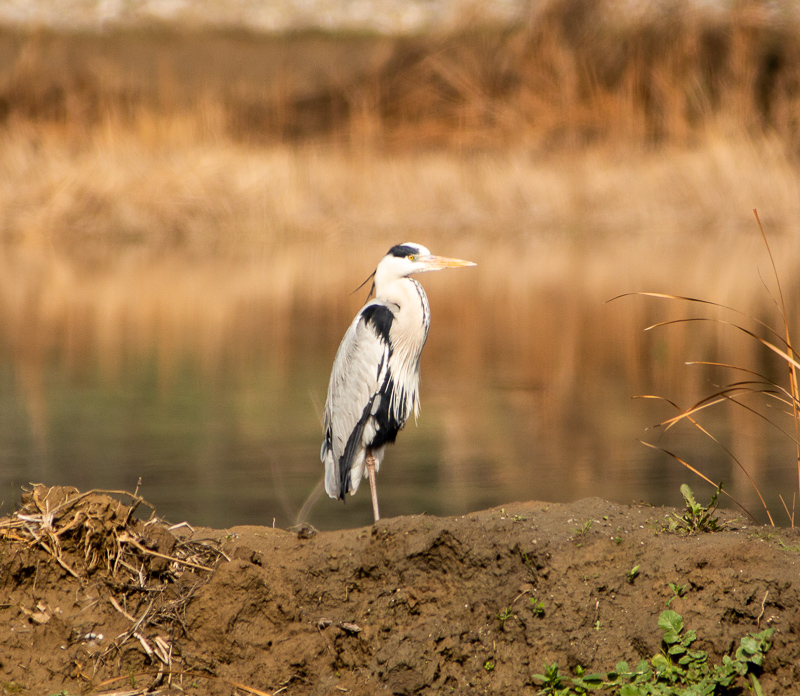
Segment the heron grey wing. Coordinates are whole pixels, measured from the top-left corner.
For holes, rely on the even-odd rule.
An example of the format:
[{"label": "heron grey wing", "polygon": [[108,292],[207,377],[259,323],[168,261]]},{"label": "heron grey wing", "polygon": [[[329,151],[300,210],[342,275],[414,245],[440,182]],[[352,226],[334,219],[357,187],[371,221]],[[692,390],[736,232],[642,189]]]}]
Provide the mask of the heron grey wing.
[{"label": "heron grey wing", "polygon": [[363,453],[363,432],[373,408],[373,402],[386,378],[391,350],[388,338],[387,322],[376,319],[392,313],[386,306],[369,304],[359,313],[347,331],[337,352],[332,369],[325,409],[325,438],[320,456],[326,467],[325,485],[327,494],[333,498],[342,497],[350,489],[355,492],[361,477],[350,478],[350,471],[355,462]]}]

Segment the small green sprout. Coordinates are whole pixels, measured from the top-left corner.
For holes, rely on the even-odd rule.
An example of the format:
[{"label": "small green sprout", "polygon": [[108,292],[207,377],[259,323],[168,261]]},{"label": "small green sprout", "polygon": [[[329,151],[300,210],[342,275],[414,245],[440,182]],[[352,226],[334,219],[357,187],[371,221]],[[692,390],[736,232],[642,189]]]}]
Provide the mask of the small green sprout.
[{"label": "small green sprout", "polygon": [[685,595],[686,593],[687,584],[679,585],[675,583],[669,583],[669,588],[672,590],[673,594],[667,601],[666,605],[669,607],[671,603],[675,598],[679,598]]},{"label": "small green sprout", "polygon": [[534,616],[544,616],[545,610],[543,601],[533,597],[529,598],[529,607]]},{"label": "small green sprout", "polygon": [[497,619],[499,619],[503,627],[505,622],[513,617],[513,613],[512,608],[508,607],[503,610],[497,614]]}]

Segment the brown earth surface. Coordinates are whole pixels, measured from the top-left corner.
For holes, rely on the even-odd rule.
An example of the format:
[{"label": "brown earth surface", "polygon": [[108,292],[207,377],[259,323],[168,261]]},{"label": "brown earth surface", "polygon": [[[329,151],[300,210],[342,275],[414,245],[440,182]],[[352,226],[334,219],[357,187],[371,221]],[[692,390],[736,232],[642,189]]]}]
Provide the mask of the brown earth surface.
[{"label": "brown earth surface", "polygon": [[[663,649],[657,620],[668,603],[699,636],[693,647],[708,651],[711,661],[733,652],[744,635],[771,627],[773,644],[758,676],[765,693],[796,693],[800,672],[798,586],[800,531],[755,526],[731,513],[718,513],[727,524],[721,532],[686,534],[670,530],[671,509],[623,506],[592,498],[568,504],[519,503],[453,518],[416,516],[382,520],[373,527],[333,532],[248,526],[221,530],[170,527],[154,516],[138,520],[145,503],[131,494],[79,493],[75,489],[38,486],[24,496],[19,510],[0,522],[0,694],[339,694],[538,693],[544,664],[557,662],[565,675],[580,667],[609,672],[620,659],[635,664]],[[727,693],[747,692],[744,680]],[[686,586],[678,597],[669,584]]]}]

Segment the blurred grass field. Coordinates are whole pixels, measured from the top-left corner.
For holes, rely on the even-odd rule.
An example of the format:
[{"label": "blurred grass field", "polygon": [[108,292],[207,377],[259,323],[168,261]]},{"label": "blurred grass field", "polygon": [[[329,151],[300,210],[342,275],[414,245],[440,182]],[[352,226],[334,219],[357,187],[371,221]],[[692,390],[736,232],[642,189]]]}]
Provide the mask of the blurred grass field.
[{"label": "blurred grass field", "polygon": [[11,366],[33,424],[45,420],[44,381],[51,366],[77,377],[96,366],[111,383],[132,365],[153,359],[164,386],[187,360],[213,380],[218,372],[265,362],[276,368],[331,354],[364,296],[350,294],[392,244],[408,240],[479,263],[475,273],[425,278],[435,318],[424,369],[440,375],[477,370],[502,389],[544,389],[552,421],[573,407],[586,383],[614,379],[631,392],[669,390],[694,398],[707,374],[683,369],[675,356],[703,357],[722,344],[741,362],[751,349],[719,335],[675,328],[662,337],[642,337],[641,328],[664,317],[665,307],[641,302],[603,304],[617,294],[642,290],[707,297],[759,317],[772,309],[760,275],[761,249],[751,210],[757,207],[776,251],[792,314],[797,317],[800,242],[800,24],[769,13],[769,4],[749,3],[715,16],[679,8],[655,19],[599,13],[592,2],[554,2],[518,28],[401,38],[307,34],[277,38],[243,33],[197,34],[139,29],[95,35],[0,31],[0,353]]}]

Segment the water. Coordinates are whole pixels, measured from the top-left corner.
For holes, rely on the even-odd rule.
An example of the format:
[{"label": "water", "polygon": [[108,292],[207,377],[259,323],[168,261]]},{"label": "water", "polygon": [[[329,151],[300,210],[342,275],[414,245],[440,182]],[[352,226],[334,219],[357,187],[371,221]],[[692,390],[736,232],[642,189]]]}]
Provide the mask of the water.
[{"label": "water", "polygon": [[[321,419],[331,364],[340,338],[365,296],[349,294],[384,248],[351,254],[351,245],[314,245],[272,254],[243,266],[179,262],[147,263],[138,272],[68,273],[44,256],[32,268],[13,257],[4,267],[0,315],[0,501],[7,512],[19,499],[20,487],[32,482],[140,492],[166,520],[222,528],[245,524],[292,526],[305,505],[310,523],[321,529],[356,527],[373,521],[367,483],[344,504],[319,494]],[[715,309],[641,297],[605,302],[619,293],[641,288],[722,300],[752,315],[761,314],[780,327],[754,259],[763,251],[747,240],[710,274],[721,242],[676,241],[667,249],[636,237],[586,244],[541,239],[530,245],[476,245],[471,250],[440,240],[437,249],[480,261],[478,267],[423,277],[432,307],[432,327],[422,359],[421,414],[388,450],[377,481],[383,515],[455,515],[521,500],[572,501],[591,496],[624,503],[681,505],[679,485],[688,481],[703,502],[714,490],[664,452],[643,446],[639,438],[670,450],[729,491],[763,521],[767,518],[747,478],[721,447],[687,423],[666,432],[647,428],[676,414],[666,402],[631,398],[643,394],[664,396],[686,407],[739,375],[684,365],[686,360],[716,360],[750,367],[785,383],[786,365],[743,333],[718,324],[681,324],[643,333],[645,326],[696,312],[714,317]],[[791,440],[741,407],[728,404],[702,413],[699,420],[745,464],[778,522],[787,523],[778,494],[791,506],[798,479]],[[745,394],[745,401],[793,433],[793,426],[776,401]],[[783,254],[785,264],[796,265],[797,255]],[[787,298],[800,295],[797,287],[786,287]]]},{"label": "water", "polygon": [[[26,380],[24,370],[8,360],[0,367],[0,490],[6,512],[18,500],[20,487],[30,482],[71,485],[82,489],[136,489],[166,520],[222,528],[245,524],[290,526],[321,480],[320,420],[335,342],[276,364],[266,356],[209,372],[191,360],[176,366],[165,380],[155,359],[134,361],[112,378],[92,366],[76,374],[55,362],[39,367],[34,380]],[[422,358],[422,412],[417,426],[411,421],[388,451],[377,481],[383,516],[414,514],[454,515],[520,500],[571,501],[594,495],[620,503],[680,504],[679,484],[688,481],[702,501],[713,491],[673,459],[636,441],[640,437],[680,453],[715,481],[720,480],[764,520],[752,490],[720,448],[688,426],[662,436],[645,428],[672,413],[663,406],[631,398],[639,387],[624,376],[592,371],[582,364],[567,381],[555,374],[536,383],[508,377],[520,373],[517,363],[489,362],[491,369],[464,370],[442,358],[442,346]],[[721,414],[710,422],[721,438],[743,451],[774,514],[781,508],[776,495],[797,489],[791,449],[756,419]],[[346,504],[317,495],[307,520],[320,529],[355,527],[372,522],[367,481]]]}]

